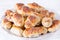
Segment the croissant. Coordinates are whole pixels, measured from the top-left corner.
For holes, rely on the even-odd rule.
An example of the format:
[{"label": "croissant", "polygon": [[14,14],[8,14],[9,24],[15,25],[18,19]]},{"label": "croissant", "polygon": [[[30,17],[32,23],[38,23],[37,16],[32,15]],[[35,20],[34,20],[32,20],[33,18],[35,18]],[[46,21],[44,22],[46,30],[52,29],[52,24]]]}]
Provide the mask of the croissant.
[{"label": "croissant", "polygon": [[49,17],[44,17],[42,20],[42,25],[45,27],[50,27],[52,24],[52,19]]},{"label": "croissant", "polygon": [[[33,13],[32,9],[28,8],[30,7],[24,6],[24,4],[17,4],[16,6],[17,8],[16,9],[18,13],[23,15],[24,16],[28,16],[32,14]],[[20,6],[18,8],[18,5],[22,5]],[[21,7],[21,8],[20,9],[20,7]]]},{"label": "croissant", "polygon": [[20,14],[22,14],[22,10],[24,5],[23,3],[17,3],[15,7],[17,12]]},{"label": "croissant", "polygon": [[23,36],[26,37],[37,37],[42,34],[46,34],[47,33],[47,29],[44,27],[34,27],[32,28],[28,28],[23,31]]},{"label": "croissant", "polygon": [[54,21],[55,17],[55,14],[53,12],[49,12],[49,17],[51,17]]},{"label": "croissant", "polygon": [[25,5],[22,3],[16,3],[16,4],[15,8],[19,10]]},{"label": "croissant", "polygon": [[17,26],[13,24],[12,28],[11,28],[10,32],[18,36],[22,36],[23,30],[19,27],[17,27]]},{"label": "croissant", "polygon": [[34,10],[26,6],[24,6],[22,10],[23,10],[23,14],[24,16],[28,16],[34,13]]},{"label": "croissant", "polygon": [[27,7],[28,6],[30,8],[32,8],[39,11],[45,8],[41,6],[34,2],[32,3],[28,3]]},{"label": "croissant", "polygon": [[51,25],[48,29],[49,32],[53,32],[60,28],[60,20],[54,20],[52,26]]},{"label": "croissant", "polygon": [[40,16],[38,15],[40,14],[33,14],[29,16],[28,16],[25,22],[25,26],[23,27],[28,28],[33,27],[38,24],[41,20]]},{"label": "croissant", "polygon": [[5,18],[2,20],[2,24],[5,26],[3,26],[4,28],[9,30],[10,28],[11,30],[12,24],[12,23]]},{"label": "croissant", "polygon": [[24,25],[24,18],[21,14],[15,13],[14,14],[12,17],[12,20],[15,25],[21,27]]},{"label": "croissant", "polygon": [[38,13],[40,13],[40,15],[42,18],[46,16],[49,16],[49,11],[47,10],[42,10]]},{"label": "croissant", "polygon": [[12,21],[11,18],[13,14],[14,13],[10,10],[7,10],[5,13],[6,18],[10,21]]}]

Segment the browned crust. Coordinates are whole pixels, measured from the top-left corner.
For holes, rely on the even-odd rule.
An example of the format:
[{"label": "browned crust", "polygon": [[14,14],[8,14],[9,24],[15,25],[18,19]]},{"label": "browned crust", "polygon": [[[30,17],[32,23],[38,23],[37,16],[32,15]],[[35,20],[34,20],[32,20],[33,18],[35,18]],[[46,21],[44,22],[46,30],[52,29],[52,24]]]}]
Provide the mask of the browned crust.
[{"label": "browned crust", "polygon": [[[32,28],[28,28],[24,30],[23,35],[24,36],[27,36],[28,37],[32,35],[37,33],[39,35],[43,33],[43,34],[47,32],[47,29],[43,27],[34,27]],[[24,34],[25,34],[26,35],[24,35]]]},{"label": "browned crust", "polygon": [[41,10],[40,13],[41,17],[44,17],[49,15],[49,14],[48,10]]},{"label": "browned crust", "polygon": [[41,6],[34,2],[32,3],[28,3],[28,7],[32,8],[38,11],[42,10],[43,9],[45,8]]},{"label": "browned crust", "polygon": [[30,16],[28,17],[31,22],[34,23],[36,22],[36,17],[34,16]]},{"label": "browned crust", "polygon": [[13,12],[10,10],[6,10],[5,15],[6,16],[11,16]]},{"label": "browned crust", "polygon": [[17,3],[16,6],[19,10],[20,9],[25,5],[22,3]]},{"label": "browned crust", "polygon": [[28,5],[30,5],[32,7],[36,7],[40,6],[36,3],[35,2],[31,3],[28,3]]},{"label": "browned crust", "polygon": [[54,20],[53,23],[53,25],[57,25],[60,24],[60,20]]},{"label": "browned crust", "polygon": [[5,17],[2,21],[2,23],[4,23],[9,22]]},{"label": "browned crust", "polygon": [[6,29],[11,29],[12,25],[12,23],[5,18],[2,20],[3,27]]},{"label": "browned crust", "polygon": [[25,12],[31,12],[31,9],[29,7],[25,6],[23,8],[24,13]]},{"label": "browned crust", "polygon": [[23,15],[17,13],[12,16],[12,20],[16,26],[23,26],[24,22],[24,19]]},{"label": "browned crust", "polygon": [[26,21],[25,24],[25,28],[31,28],[32,27],[32,23],[30,21]]},{"label": "browned crust", "polygon": [[23,17],[21,16],[23,15],[15,13],[13,16],[13,18],[17,19],[18,20],[19,20]]},{"label": "browned crust", "polygon": [[49,12],[49,18],[50,16],[53,20],[55,16],[54,12]]},{"label": "browned crust", "polygon": [[48,32],[49,31],[53,32],[54,31],[58,28],[59,28],[60,24],[60,20],[54,20],[52,26],[48,28]]}]

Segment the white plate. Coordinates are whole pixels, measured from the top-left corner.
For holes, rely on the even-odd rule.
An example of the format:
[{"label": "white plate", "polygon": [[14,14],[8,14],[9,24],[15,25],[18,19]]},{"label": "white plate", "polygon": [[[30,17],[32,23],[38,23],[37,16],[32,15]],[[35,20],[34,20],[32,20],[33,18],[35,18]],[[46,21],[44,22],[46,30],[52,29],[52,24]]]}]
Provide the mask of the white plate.
[{"label": "white plate", "polygon": [[0,40],[60,40],[60,30],[55,31],[57,32],[46,34],[47,35],[43,35],[37,38],[30,38],[18,37],[10,34],[6,31],[3,29],[2,30],[1,20],[4,14],[4,12],[5,10],[14,8],[14,6],[17,2],[21,2],[25,4],[27,3],[34,2],[35,2],[41,5],[50,10],[54,11],[56,15],[56,19],[60,19],[60,13],[59,15],[60,11],[59,13],[60,9],[60,5],[58,4],[60,4],[60,0],[12,0],[14,1],[10,0],[1,0],[0,3]]}]

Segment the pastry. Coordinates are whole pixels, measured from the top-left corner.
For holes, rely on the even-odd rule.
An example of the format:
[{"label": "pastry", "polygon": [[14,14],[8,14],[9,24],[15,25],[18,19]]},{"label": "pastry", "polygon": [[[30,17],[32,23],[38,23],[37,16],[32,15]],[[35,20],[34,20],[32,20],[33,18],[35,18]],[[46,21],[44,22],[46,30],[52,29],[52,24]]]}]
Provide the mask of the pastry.
[{"label": "pastry", "polygon": [[18,27],[13,24],[12,28],[11,28],[10,32],[18,36],[22,36],[23,30],[19,27]]},{"label": "pastry", "polygon": [[6,18],[10,21],[12,21],[11,18],[13,14],[14,13],[10,10],[7,10],[5,13]]},{"label": "pastry", "polygon": [[44,17],[42,20],[42,25],[45,27],[50,27],[52,24],[52,19],[49,17]]},{"label": "pastry", "polygon": [[34,2],[32,3],[28,3],[27,7],[28,6],[30,8],[32,8],[39,11],[45,8],[41,6]]},{"label": "pastry", "polygon": [[12,25],[12,23],[5,18],[2,20],[3,28],[10,30],[8,29],[11,29]]},{"label": "pastry", "polygon": [[15,13],[14,14],[12,17],[12,20],[16,26],[22,27],[24,24],[24,18],[21,14]]},{"label": "pastry", "polygon": [[33,14],[29,16],[28,16],[25,22],[25,28],[28,28],[33,27],[38,24],[41,20],[40,16],[37,14]]},{"label": "pastry", "polygon": [[53,12],[49,12],[49,17],[51,17],[54,21],[55,19],[55,14]]},{"label": "pastry", "polygon": [[15,7],[17,12],[20,14],[22,14],[22,9],[24,5],[23,3],[17,3]]},{"label": "pastry", "polygon": [[37,37],[43,33],[44,34],[48,33],[47,32],[47,29],[43,27],[36,27],[32,28],[28,28],[23,31],[23,36],[26,37]]},{"label": "pastry", "polygon": [[54,20],[52,26],[51,25],[48,29],[49,32],[53,32],[59,29],[60,27],[60,20]]},{"label": "pastry", "polygon": [[20,10],[18,6],[17,9],[18,7],[17,12],[17,13],[22,14],[24,16],[28,16],[32,14],[33,13],[32,9],[28,8],[30,7],[25,6],[21,7],[21,9]]}]

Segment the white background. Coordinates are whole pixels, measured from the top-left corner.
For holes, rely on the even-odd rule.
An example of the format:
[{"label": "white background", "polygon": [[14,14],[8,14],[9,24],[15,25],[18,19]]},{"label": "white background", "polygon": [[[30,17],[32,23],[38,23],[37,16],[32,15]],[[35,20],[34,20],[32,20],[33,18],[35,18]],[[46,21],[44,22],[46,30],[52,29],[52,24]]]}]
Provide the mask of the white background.
[{"label": "white background", "polygon": [[[24,4],[31,2],[35,2],[45,7],[46,8],[48,8],[56,12],[56,16],[57,14],[60,15],[60,0],[0,0],[0,24],[1,22],[1,18],[4,13],[5,10],[14,8],[14,7],[17,2],[26,3]],[[60,30],[56,31],[56,32],[45,35],[41,36],[37,38],[27,38],[17,37],[13,35],[8,34],[8,33],[1,28],[1,24],[0,26],[0,40],[60,40]],[[57,17],[60,19],[60,16]]]}]

